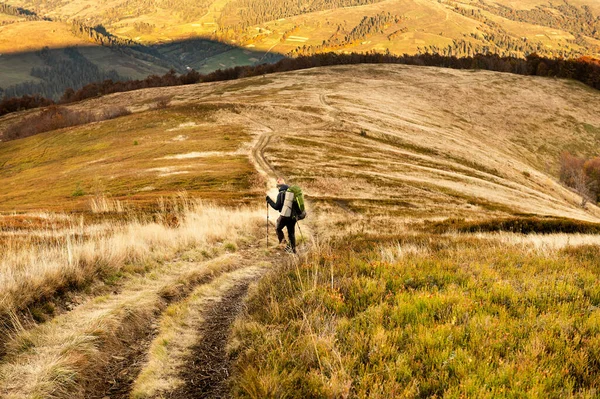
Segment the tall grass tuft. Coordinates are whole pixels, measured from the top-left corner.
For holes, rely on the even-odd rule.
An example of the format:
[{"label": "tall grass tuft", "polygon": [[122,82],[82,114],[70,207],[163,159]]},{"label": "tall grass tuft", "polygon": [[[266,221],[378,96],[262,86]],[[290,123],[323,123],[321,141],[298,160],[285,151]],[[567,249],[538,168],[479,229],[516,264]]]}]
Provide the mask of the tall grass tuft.
[{"label": "tall grass tuft", "polygon": [[99,195],[90,199],[90,207],[92,212],[101,214],[104,213],[124,213],[126,210],[126,208],[122,201],[117,200],[108,198],[104,195]]},{"label": "tall grass tuft", "polygon": [[[5,323],[10,323],[10,314],[26,309],[32,304],[52,297],[57,293],[80,288],[97,279],[106,278],[126,270],[144,270],[156,262],[161,262],[190,247],[203,245],[210,246],[221,240],[235,241],[239,234],[262,217],[262,212],[251,208],[232,210],[210,205],[181,196],[173,201],[162,201],[163,212],[158,212],[150,221],[133,214],[123,216],[122,221],[106,221],[99,224],[85,225],[82,219],[73,218],[67,223],[36,231],[28,231],[26,236],[10,231],[2,233],[0,257],[0,317]],[[97,211],[119,211],[119,202],[96,202]]]}]

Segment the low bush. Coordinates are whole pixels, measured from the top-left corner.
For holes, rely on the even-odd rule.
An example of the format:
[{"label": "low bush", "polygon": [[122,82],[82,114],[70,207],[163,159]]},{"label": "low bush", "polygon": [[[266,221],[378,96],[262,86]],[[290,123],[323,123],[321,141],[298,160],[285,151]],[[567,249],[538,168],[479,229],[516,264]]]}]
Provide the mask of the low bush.
[{"label": "low bush", "polygon": [[440,234],[450,232],[470,233],[481,232],[511,232],[525,234],[546,234],[563,233],[596,234],[600,234],[600,224],[582,221],[563,218],[516,217],[512,218],[494,219],[482,221],[466,221],[462,219],[449,219],[445,221],[432,224],[424,227],[424,229],[431,232]]},{"label": "low bush", "polygon": [[38,113],[27,117],[7,128],[2,137],[4,141],[18,139],[27,137],[41,133],[58,129],[86,124],[88,123],[117,118],[132,113],[126,108],[117,106],[105,108],[99,112],[85,111],[75,111],[63,106],[52,105]]},{"label": "low bush", "polygon": [[47,106],[54,104],[54,101],[37,95],[30,96],[26,95],[20,97],[10,98],[6,98],[0,101],[0,116],[14,112]]}]

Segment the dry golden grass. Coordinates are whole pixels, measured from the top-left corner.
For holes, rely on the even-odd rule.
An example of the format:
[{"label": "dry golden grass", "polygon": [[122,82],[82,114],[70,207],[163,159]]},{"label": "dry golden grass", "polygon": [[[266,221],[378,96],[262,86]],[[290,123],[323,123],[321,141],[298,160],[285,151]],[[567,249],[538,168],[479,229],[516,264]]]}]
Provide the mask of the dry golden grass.
[{"label": "dry golden grass", "polygon": [[[193,201],[176,207],[160,206],[157,220],[137,219],[140,204],[146,206],[162,194],[188,186],[191,195],[232,204],[253,202],[264,189],[263,184],[277,173],[302,186],[309,202],[309,218],[302,231],[326,260],[290,266],[289,274],[273,274],[260,288],[268,316],[283,323],[298,329],[276,349],[279,330],[260,323],[240,323],[232,351],[242,351],[246,337],[268,352],[277,367],[277,356],[292,358],[303,373],[284,375],[249,367],[237,387],[251,398],[281,397],[296,376],[328,397],[348,395],[355,376],[356,355],[336,345],[337,320],[320,317],[318,293],[338,303],[337,283],[351,284],[338,273],[363,273],[362,259],[337,258],[327,249],[330,239],[359,251],[376,246],[367,258],[390,263],[399,272],[409,270],[406,278],[425,279],[416,268],[404,268],[412,261],[443,274],[445,265],[458,265],[465,254],[478,263],[477,271],[492,276],[491,283],[501,284],[493,263],[507,245],[511,250],[509,263],[533,260],[529,267],[539,268],[555,255],[568,260],[590,283],[593,279],[568,251],[575,244],[597,244],[595,236],[433,235],[413,231],[433,221],[462,218],[468,221],[527,215],[553,216],[596,222],[600,216],[598,207],[579,208],[580,198],[556,182],[558,156],[564,148],[590,155],[600,142],[594,130],[600,125],[600,94],[577,83],[504,74],[388,65],[364,65],[316,69],[236,81],[122,93],[69,105],[75,109],[99,109],[107,104],[128,106],[134,113],[122,119],[49,133],[0,145],[0,160],[10,167],[0,172],[0,184],[11,189],[1,207],[6,211],[61,207],[86,210],[79,218],[40,213],[4,215],[0,220],[3,253],[0,258],[2,306],[10,311],[52,294],[60,287],[73,288],[100,277],[121,279],[119,292],[85,300],[82,304],[44,324],[14,333],[6,347],[8,355],[0,362],[0,395],[8,397],[86,397],[112,355],[121,356],[169,304],[173,305],[157,334],[171,342],[171,346],[154,341],[134,390],[142,398],[175,388],[177,371],[186,351],[197,337],[188,327],[201,321],[205,292],[184,301],[195,282],[245,265],[232,257],[206,260],[240,247],[244,240],[257,238],[246,226],[264,222],[264,206],[236,211],[204,207]],[[360,277],[355,292],[377,292],[389,282]],[[285,303],[287,291],[268,291],[267,282],[296,285],[298,298]],[[385,373],[391,351],[363,383],[379,384],[377,373]],[[172,99],[170,109],[148,110],[157,99],[167,95]],[[352,306],[386,305],[358,295]],[[94,190],[94,176],[116,176],[102,182],[102,189]],[[378,330],[369,339],[386,342],[388,332]],[[239,275],[224,275],[223,291]],[[439,388],[436,376],[427,375],[426,384]],[[542,277],[532,285],[549,289]],[[72,196],[80,182],[83,195]],[[507,265],[506,274],[521,272]],[[512,319],[507,331],[513,331],[517,323]],[[477,245],[487,248],[484,254],[477,253]],[[39,176],[63,176],[57,181]]]},{"label": "dry golden grass", "polygon": [[[2,208],[39,207],[46,200],[86,208],[98,185],[114,200],[143,201],[182,186],[198,195],[227,201],[237,196],[236,176],[247,173],[248,181],[257,180],[245,158],[260,137],[270,136],[264,156],[278,172],[301,184],[313,202],[314,212],[331,221],[342,215],[337,228],[386,230],[392,231],[406,220],[438,220],[450,217],[477,219],[522,214],[550,215],[596,222],[600,212],[594,205],[581,210],[579,197],[556,182],[559,154],[565,150],[592,156],[599,143],[600,118],[593,110],[600,107],[599,93],[574,82],[480,71],[465,71],[392,65],[363,65],[346,67],[323,68],[234,81],[120,93],[71,105],[76,110],[125,105],[135,114],[113,121],[42,135],[0,147],[0,159],[13,168],[0,181],[9,188],[17,181],[28,183],[5,192]],[[30,188],[42,184],[32,176],[55,175],[56,163],[37,165],[35,160],[53,161],[68,158],[77,163],[57,182],[45,196]],[[148,112],[148,108],[163,96],[171,97],[171,109]],[[79,181],[87,196],[72,197]],[[65,140],[73,140],[73,145],[53,150]],[[97,181],[90,174],[116,177]],[[7,157],[18,152],[19,166]],[[205,176],[215,173],[216,185]],[[85,155],[73,153],[84,145]],[[0,128],[11,119],[0,120]],[[349,214],[356,223],[348,224]]]},{"label": "dry golden grass", "polygon": [[228,210],[188,201],[181,211],[179,227],[168,227],[160,223],[129,223],[109,225],[102,233],[90,233],[85,240],[67,239],[66,244],[50,248],[32,247],[4,253],[2,261],[2,303],[5,310],[22,306],[72,281],[90,280],[100,275],[120,275],[124,280],[118,293],[89,299],[69,312],[35,328],[10,333],[6,342],[6,355],[0,364],[0,394],[5,398],[62,397],[88,397],[90,389],[102,384],[102,374],[110,357],[119,355],[144,334],[157,314],[164,309],[169,299],[179,298],[201,281],[239,266],[226,253],[252,238],[262,213],[254,209]]},{"label": "dry golden grass", "polygon": [[[556,182],[558,154],[565,149],[590,155],[598,144],[600,118],[593,110],[600,107],[600,97],[596,92],[574,82],[480,71],[476,72],[390,65],[362,66],[317,69],[227,82],[122,93],[73,105],[75,109],[100,107],[108,101],[114,105],[126,105],[136,113],[126,118],[132,121],[158,97],[168,95],[172,97],[173,111],[165,110],[165,116],[178,115],[179,122],[159,124],[158,129],[175,129],[182,123],[197,121],[201,126],[168,132],[175,141],[161,139],[163,155],[145,169],[160,174],[189,171],[189,163],[209,160],[207,151],[238,150],[237,146],[222,140],[223,147],[201,147],[183,149],[187,141],[176,141],[194,131],[204,135],[204,126],[222,126],[223,132],[243,126],[240,133],[244,139],[263,134],[273,135],[264,156],[281,173],[307,186],[307,195],[338,207],[334,200],[340,199],[349,212],[375,216],[379,204],[387,210],[394,204],[394,215],[421,218],[499,216],[515,213],[543,214],[595,221],[600,212],[593,205],[587,210],[579,209],[580,198]],[[119,143],[119,150],[140,136],[140,148],[153,138],[157,126],[140,133],[129,133]],[[67,134],[85,135],[114,125],[102,123],[102,127],[75,129]],[[141,180],[132,190],[109,193],[114,197],[155,185]],[[206,155],[188,159],[162,159],[166,155],[186,155],[194,152]],[[206,109],[206,120],[187,118],[184,112],[198,113]],[[187,173],[170,177],[183,183]],[[41,149],[45,142],[32,138]],[[134,154],[139,149],[132,146],[127,150]],[[329,189],[329,179],[338,179]],[[119,120],[112,124],[128,125]],[[222,157],[216,157],[215,162],[223,162]]]},{"label": "dry golden grass", "polygon": [[[24,243],[20,236],[6,235],[0,260],[0,314],[5,315],[24,309],[36,301],[52,297],[57,291],[84,286],[99,276],[106,278],[128,270],[143,270],[158,261],[164,262],[184,249],[209,246],[220,240],[228,238],[235,241],[236,236],[234,232],[254,223],[260,217],[257,211],[242,210],[236,211],[217,208],[193,201],[186,204],[177,217],[177,227],[169,227],[170,215],[165,221],[149,222],[110,222],[89,226],[74,224],[54,230],[42,231],[38,234],[45,236],[43,240],[28,239]],[[34,231],[27,231],[30,238],[39,235]]]},{"label": "dry golden grass", "polygon": [[90,208],[93,213],[124,213],[126,210],[126,208],[122,201],[112,199],[108,198],[104,195],[100,195],[90,199]]}]

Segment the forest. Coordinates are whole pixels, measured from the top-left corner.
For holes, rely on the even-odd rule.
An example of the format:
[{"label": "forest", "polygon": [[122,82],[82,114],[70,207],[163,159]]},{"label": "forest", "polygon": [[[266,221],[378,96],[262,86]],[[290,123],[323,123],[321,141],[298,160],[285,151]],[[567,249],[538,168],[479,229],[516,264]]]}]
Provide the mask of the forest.
[{"label": "forest", "polygon": [[383,12],[374,16],[365,16],[358,25],[357,25],[348,33],[344,35],[343,28],[340,24],[335,33],[327,40],[320,45],[316,46],[305,46],[299,47],[291,52],[289,56],[308,55],[323,52],[331,51],[351,46],[365,40],[369,37],[375,34],[382,34],[392,24],[398,24],[401,20],[401,18],[390,13]]},{"label": "forest", "polygon": [[[236,26],[242,29],[252,26],[275,20],[318,11],[377,3],[383,0],[234,0],[226,5],[219,23],[225,30]],[[236,21],[233,25],[230,21]]]},{"label": "forest", "polygon": [[44,67],[35,67],[31,69],[31,75],[42,80],[41,82],[27,82],[8,87],[5,89],[0,89],[0,96],[9,97],[16,97],[26,95],[32,93],[36,93],[49,99],[58,98],[70,87],[80,87],[92,81],[101,81],[109,79],[116,80],[125,80],[126,78],[121,76],[113,70],[106,72],[101,71],[97,66],[88,60],[75,48],[67,48],[63,50],[51,50],[47,47],[35,53],[44,61]]},{"label": "forest", "polygon": [[109,24],[113,24],[123,20],[125,15],[128,18],[135,18],[154,13],[159,10],[167,11],[172,15],[177,17],[178,22],[186,23],[197,19],[208,11],[208,7],[213,2],[209,0],[127,0],[103,12],[103,14],[96,19],[96,23]]},{"label": "forest", "polygon": [[594,53],[600,53],[600,49],[583,38],[582,32],[590,33],[590,37],[597,30],[582,28],[568,30],[581,24],[577,18],[589,20],[592,27],[600,18],[593,15],[590,9],[584,6],[580,9],[567,3],[554,9],[550,8],[538,8],[531,10],[516,10],[503,6],[491,6],[481,0],[477,5],[483,9],[496,15],[517,21],[530,23],[568,31],[575,35],[575,40],[559,47],[548,48],[542,42],[531,40],[525,37],[516,37],[510,34],[499,24],[486,17],[480,9],[466,8],[460,4],[452,1],[442,1],[451,7],[453,11],[483,24],[478,33],[465,34],[465,39],[454,39],[452,45],[444,47],[433,45],[425,46],[419,49],[419,53],[433,53],[448,56],[468,57],[478,54],[497,54],[504,57],[523,57],[534,53],[551,58],[575,58],[584,56]]},{"label": "forest", "polygon": [[576,35],[583,35],[595,38],[600,40],[600,16],[595,16],[589,7],[583,4],[580,8],[571,4],[566,0],[561,4],[556,5],[551,2],[546,6],[539,6],[530,10],[520,10],[500,5],[492,5],[480,0],[478,6],[485,10],[494,14],[513,21],[529,23],[566,31]]}]

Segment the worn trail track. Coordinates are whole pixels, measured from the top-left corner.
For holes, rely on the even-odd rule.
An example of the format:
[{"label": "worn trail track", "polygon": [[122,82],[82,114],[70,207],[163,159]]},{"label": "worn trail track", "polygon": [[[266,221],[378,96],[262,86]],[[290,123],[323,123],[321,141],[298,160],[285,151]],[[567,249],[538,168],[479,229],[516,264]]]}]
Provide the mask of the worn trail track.
[{"label": "worn trail track", "polygon": [[221,399],[229,397],[229,390],[226,383],[230,373],[231,360],[225,350],[232,323],[239,314],[242,308],[244,298],[248,289],[249,281],[243,281],[207,310],[205,322],[201,325],[198,331],[202,338],[192,350],[192,355],[188,361],[187,365],[181,372],[180,377],[185,381],[185,385],[169,394],[167,398],[182,399],[192,398]]}]

